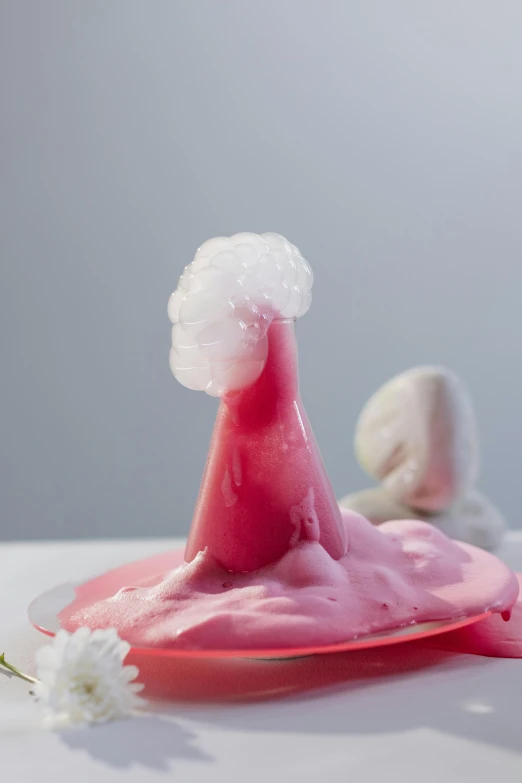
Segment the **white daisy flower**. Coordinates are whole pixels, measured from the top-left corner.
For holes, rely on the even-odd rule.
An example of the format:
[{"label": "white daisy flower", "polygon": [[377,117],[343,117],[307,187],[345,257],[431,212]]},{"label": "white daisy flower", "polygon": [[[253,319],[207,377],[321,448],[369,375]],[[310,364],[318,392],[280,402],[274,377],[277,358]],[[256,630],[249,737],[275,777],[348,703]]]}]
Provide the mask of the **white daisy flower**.
[{"label": "white daisy flower", "polygon": [[119,638],[115,629],[93,630],[83,627],[71,634],[61,629],[51,643],[39,649],[36,654],[37,678],[33,691],[44,708],[46,725],[51,728],[60,728],[108,721],[128,716],[145,701],[136,695],[144,686],[133,681],[139,672],[136,666],[124,666],[123,662],[130,649],[130,645]]}]

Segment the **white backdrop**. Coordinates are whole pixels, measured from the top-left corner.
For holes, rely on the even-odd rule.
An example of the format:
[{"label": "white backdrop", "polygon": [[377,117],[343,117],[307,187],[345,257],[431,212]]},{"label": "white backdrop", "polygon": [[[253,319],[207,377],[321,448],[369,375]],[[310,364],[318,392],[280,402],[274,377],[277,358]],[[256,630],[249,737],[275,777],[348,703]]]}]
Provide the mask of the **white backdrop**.
[{"label": "white backdrop", "polygon": [[484,447],[482,486],[518,527],[520,498],[522,370],[520,362],[522,275],[522,4],[514,0],[359,1],[343,0],[46,0],[0,0],[0,336],[2,363],[0,442],[0,538],[149,535],[184,533],[189,524],[217,405],[206,396],[181,388],[169,374],[166,302],[183,266],[206,237],[243,231],[280,231],[301,247],[317,274],[312,310],[298,325],[303,397],[337,494],[367,485],[352,455],[352,429],[366,396],[389,376],[416,363],[443,363],[461,374],[474,394]]}]

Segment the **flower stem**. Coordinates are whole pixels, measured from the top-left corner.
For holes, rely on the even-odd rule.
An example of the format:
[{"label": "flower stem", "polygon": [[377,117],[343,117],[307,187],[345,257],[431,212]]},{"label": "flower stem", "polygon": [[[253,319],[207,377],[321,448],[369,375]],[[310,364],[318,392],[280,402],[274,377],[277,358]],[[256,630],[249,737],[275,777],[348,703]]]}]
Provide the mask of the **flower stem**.
[{"label": "flower stem", "polygon": [[37,679],[25,674],[12,665],[8,663],[5,659],[5,655],[3,652],[0,656],[0,665],[8,670],[14,674],[14,675],[23,680],[33,684],[37,683],[39,681]]}]

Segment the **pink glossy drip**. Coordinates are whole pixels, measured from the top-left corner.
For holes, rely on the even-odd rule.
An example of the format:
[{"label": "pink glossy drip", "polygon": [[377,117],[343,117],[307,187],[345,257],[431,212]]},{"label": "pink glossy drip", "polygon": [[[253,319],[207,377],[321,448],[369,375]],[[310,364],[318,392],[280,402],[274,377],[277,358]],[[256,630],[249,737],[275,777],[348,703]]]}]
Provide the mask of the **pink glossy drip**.
[{"label": "pink glossy drip", "polygon": [[279,560],[301,540],[318,541],[335,561],[345,555],[348,547],[347,536],[336,500],[299,395],[296,346],[294,322],[290,320],[275,320],[268,330],[269,352],[263,373],[253,386],[238,394],[226,397],[220,404],[205,471],[185,554],[188,563],[204,550],[230,572],[250,572]]},{"label": "pink glossy drip", "polygon": [[[522,658],[522,594],[519,594],[518,600],[512,608],[500,614],[496,614],[477,624],[477,628],[467,628],[441,635],[440,639],[430,640],[430,646],[449,651],[493,657],[514,658]],[[522,574],[517,574],[519,585],[522,589]]]}]

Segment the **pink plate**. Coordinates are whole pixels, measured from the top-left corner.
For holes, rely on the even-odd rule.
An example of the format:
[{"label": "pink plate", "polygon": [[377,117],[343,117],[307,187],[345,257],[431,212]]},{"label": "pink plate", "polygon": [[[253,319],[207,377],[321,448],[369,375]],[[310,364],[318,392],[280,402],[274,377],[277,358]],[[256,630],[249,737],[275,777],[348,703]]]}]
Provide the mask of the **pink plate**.
[{"label": "pink plate", "polygon": [[[113,595],[125,584],[148,583],[152,584],[158,581],[162,574],[183,562],[183,550],[167,552],[144,560],[122,566],[82,584],[70,583],[55,587],[34,599],[28,608],[29,619],[36,629],[45,634],[52,636],[61,628],[59,614],[73,602],[87,603]],[[146,657],[189,658],[247,658],[280,659],[373,648],[426,638],[462,628],[487,618],[490,613],[486,612],[478,615],[411,625],[334,644],[294,648],[266,649],[181,649],[133,646],[130,639],[133,654]]]}]

